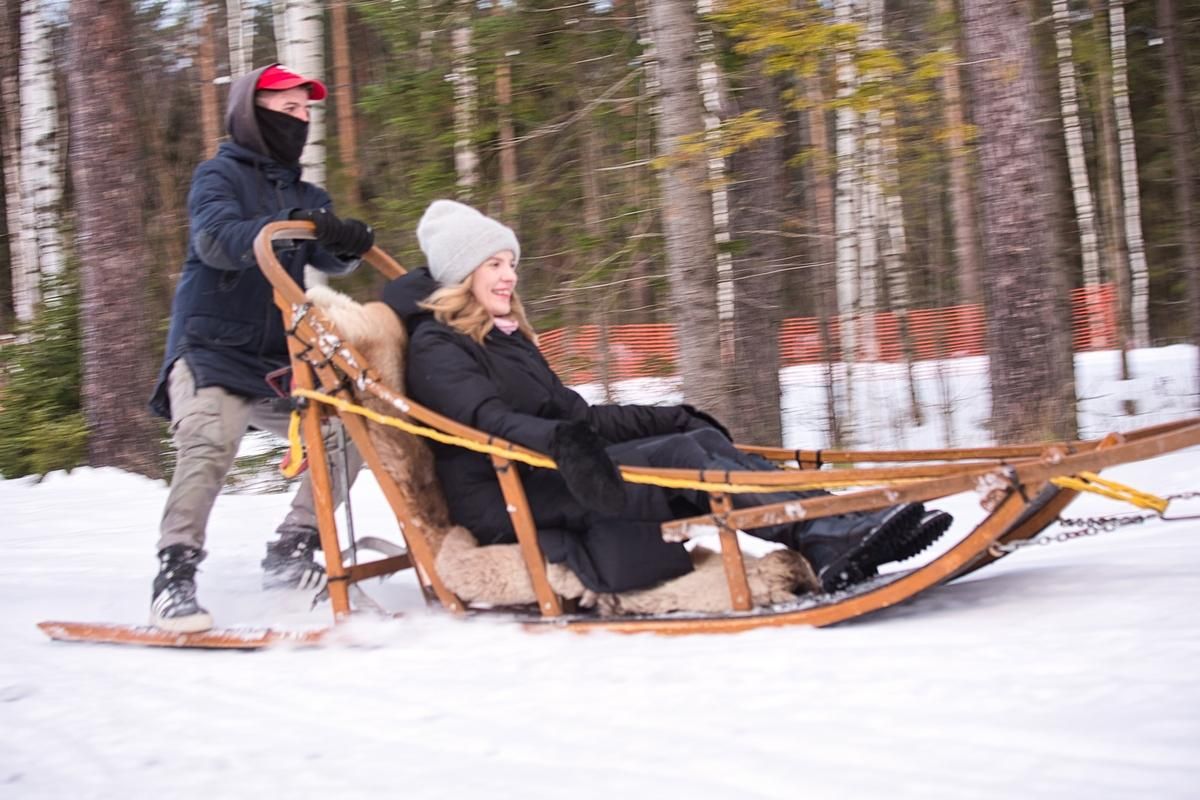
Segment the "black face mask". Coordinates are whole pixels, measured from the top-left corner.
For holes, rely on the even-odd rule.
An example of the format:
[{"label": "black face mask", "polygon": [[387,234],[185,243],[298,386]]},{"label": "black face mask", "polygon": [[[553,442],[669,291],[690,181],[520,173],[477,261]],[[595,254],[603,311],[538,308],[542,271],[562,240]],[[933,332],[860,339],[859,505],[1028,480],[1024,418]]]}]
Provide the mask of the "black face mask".
[{"label": "black face mask", "polygon": [[255,113],[260,133],[270,156],[286,166],[298,164],[307,139],[309,123],[287,114],[256,105]]}]

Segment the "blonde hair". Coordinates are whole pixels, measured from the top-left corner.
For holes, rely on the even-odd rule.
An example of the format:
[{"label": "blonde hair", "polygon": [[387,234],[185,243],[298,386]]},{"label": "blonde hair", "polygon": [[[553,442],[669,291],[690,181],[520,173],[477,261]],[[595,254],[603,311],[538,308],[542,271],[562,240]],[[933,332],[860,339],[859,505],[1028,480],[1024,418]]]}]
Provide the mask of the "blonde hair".
[{"label": "blonde hair", "polygon": [[[492,315],[480,304],[471,291],[473,272],[459,284],[439,288],[426,300],[418,305],[422,308],[432,311],[436,320],[482,344],[487,334],[494,326]],[[514,292],[511,297],[511,310],[509,316],[518,323],[518,329],[536,345],[538,340],[528,320],[518,295]]]}]

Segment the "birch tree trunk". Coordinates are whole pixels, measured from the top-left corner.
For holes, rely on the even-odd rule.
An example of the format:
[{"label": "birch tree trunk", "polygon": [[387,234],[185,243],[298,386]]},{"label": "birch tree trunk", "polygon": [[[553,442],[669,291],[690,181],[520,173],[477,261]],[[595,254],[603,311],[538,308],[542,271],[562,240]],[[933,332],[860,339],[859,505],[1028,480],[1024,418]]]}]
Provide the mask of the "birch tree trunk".
[{"label": "birch tree trunk", "polygon": [[479,157],[474,140],[476,125],[478,87],[476,81],[475,59],[472,38],[472,13],[473,3],[469,0],[459,0],[451,34],[452,66],[450,79],[453,83],[455,102],[454,110],[455,130],[454,158],[457,178],[457,189],[459,198],[468,201],[472,199],[479,184]]},{"label": "birch tree trunk", "polygon": [[[943,117],[946,130],[946,143],[949,156],[950,185],[952,224],[960,301],[969,304],[982,304],[981,274],[982,268],[977,240],[975,198],[971,187],[969,155],[965,133],[967,124],[960,84],[959,69],[960,59],[956,42],[957,37],[953,32],[945,34],[946,40],[941,49],[948,59],[942,74],[943,100]],[[952,17],[954,13],[954,0],[938,0],[938,14],[944,17]]]},{"label": "birch tree trunk", "polygon": [[1130,304],[1131,330],[1130,343],[1132,347],[1145,347],[1149,345],[1149,293],[1148,270],[1141,224],[1140,197],[1135,140],[1128,93],[1126,47],[1126,30],[1123,0],[1109,0],[1110,44],[1112,60],[1113,99],[1117,126],[1123,194],[1123,216],[1130,275]]},{"label": "birch tree trunk", "polygon": [[1182,271],[1186,277],[1190,300],[1192,340],[1193,344],[1200,344],[1200,249],[1195,228],[1194,197],[1194,178],[1191,155],[1194,139],[1188,123],[1188,105],[1184,82],[1184,66],[1178,26],[1176,20],[1173,0],[1157,0],[1158,28],[1164,39],[1165,48],[1168,118],[1171,143],[1175,205],[1178,213],[1179,235],[1182,241]]},{"label": "birch tree trunk", "polygon": [[834,160],[827,129],[826,109],[827,99],[819,74],[807,79],[807,95],[809,102],[807,117],[809,135],[813,152],[810,197],[815,245],[811,251],[816,263],[816,278],[817,304],[825,370],[826,403],[825,408],[827,437],[831,447],[838,448],[844,445],[839,410],[839,396],[843,390],[839,383],[830,311],[837,308],[836,275],[836,252],[837,238],[832,164]]},{"label": "birch tree trunk", "polygon": [[[1053,8],[1060,105],[1076,221],[1079,231],[1084,287],[1089,291],[1088,296],[1097,291],[1102,279],[1099,262],[1099,246],[1096,228],[1095,209],[1088,172],[1079,112],[1078,93],[1069,16],[1070,12],[1067,0],[1054,0]],[[1109,343],[1103,340],[1103,320],[1091,309],[1088,318],[1092,344],[1107,347]]]},{"label": "birch tree trunk", "polygon": [[[838,107],[835,114],[837,171],[836,190],[836,283],[837,309],[841,335],[841,357],[845,372],[843,407],[840,414],[843,436],[850,444],[854,401],[854,364],[857,359],[858,340],[859,256],[858,198],[860,193],[857,176],[858,144],[857,138],[858,116],[850,101],[857,88],[857,75],[852,48],[840,45],[835,56]],[[835,18],[838,23],[853,23],[854,0],[835,0]]]},{"label": "birch tree trunk", "polygon": [[[858,208],[859,288],[858,311],[860,322],[858,327],[859,351],[864,360],[875,363],[880,357],[876,318],[880,310],[879,294],[880,276],[880,228],[883,218],[881,115],[877,102],[873,102],[861,117],[861,147],[858,168],[859,203]],[[859,46],[867,53],[882,48],[882,0],[865,0],[859,15],[865,20]],[[868,71],[862,77],[868,83],[878,80],[878,76]]]},{"label": "birch tree trunk", "polygon": [[1034,100],[1037,84],[1029,20],[1022,3],[1011,0],[964,0],[965,41],[980,128],[980,151],[988,344],[992,397],[992,425],[998,442],[1071,438],[1075,436],[1075,398],[1072,353],[1060,345],[1067,322],[1057,311],[1051,233],[1043,209],[1052,200]]},{"label": "birch tree trunk", "polygon": [[[1116,285],[1117,309],[1115,332],[1120,359],[1120,380],[1132,379],[1128,354],[1129,306],[1129,267],[1123,244],[1125,240],[1119,180],[1120,172],[1113,115],[1111,55],[1107,46],[1105,0],[1089,0],[1093,18],[1093,33],[1098,54],[1096,60],[1097,112],[1099,123],[1099,176],[1102,225],[1101,272]],[[1131,415],[1136,414],[1136,401],[1130,396],[1123,401],[1125,413]]]},{"label": "birch tree trunk", "polygon": [[252,70],[252,49],[254,29],[253,20],[253,4],[248,9],[242,0],[226,0],[227,34],[228,41],[230,76],[232,78],[248,73]]},{"label": "birch tree trunk", "polygon": [[[708,161],[709,180],[712,187],[713,226],[717,246],[717,314],[721,355],[724,362],[729,364],[734,354],[735,294],[733,279],[733,260],[729,250],[731,229],[725,158],[714,154]],[[717,148],[721,122],[726,117],[724,79],[717,63],[712,31],[706,25],[700,25],[698,33],[697,46],[700,53],[698,80],[703,103],[706,140],[715,152]],[[701,18],[712,11],[712,0],[697,0],[697,14]]]},{"label": "birch tree trunk", "polygon": [[732,420],[732,409],[727,390],[728,383],[720,355],[714,283],[716,263],[711,196],[706,187],[707,165],[703,158],[683,152],[683,143],[704,137],[704,126],[697,76],[696,30],[693,18],[694,0],[651,0],[648,5],[650,31],[657,61],[656,75],[659,87],[658,151],[660,166],[661,212],[671,300],[678,333],[684,396],[686,401],[725,420]]},{"label": "birch tree trunk", "polygon": [[[301,76],[324,79],[324,37],[321,0],[273,0],[275,30],[278,61]],[[326,180],[325,109],[321,103],[312,103],[309,109],[309,126],[307,142],[301,156],[302,175],[305,181],[324,187]],[[310,266],[305,269],[305,281],[308,286],[328,284],[328,275]]]},{"label": "birch tree trunk", "polygon": [[13,293],[24,300],[16,309],[18,320],[32,320],[40,292],[40,279],[59,275],[63,267],[63,249],[59,224],[61,218],[62,180],[58,141],[58,107],[55,84],[52,33],[45,0],[24,0],[22,4],[20,85],[21,133],[21,219],[25,226],[22,281],[21,291]]},{"label": "birch tree trunk", "polygon": [[0,6],[5,11],[0,21],[0,146],[2,150],[4,193],[5,229],[9,268],[4,299],[5,310],[13,309],[13,319],[18,319],[15,309],[19,306],[34,307],[33,298],[19,296],[21,288],[30,284],[24,273],[27,269],[24,244],[25,230],[21,220],[20,139],[20,93],[19,82],[20,0],[5,0]]},{"label": "birch tree trunk", "polygon": [[149,269],[143,239],[129,232],[141,229],[143,187],[140,141],[136,120],[127,110],[136,107],[137,82],[131,36],[133,24],[128,0],[72,0],[70,8],[68,79],[73,150],[72,169],[78,223],[77,246],[81,267],[82,405],[89,432],[89,463],[93,466],[113,466],[155,477],[160,476],[158,427],[146,409],[146,387],[153,383],[155,360],[151,337],[157,329],[152,303],[147,302]]},{"label": "birch tree trunk", "polygon": [[345,0],[332,0],[330,5],[333,52],[334,85],[332,91],[337,110],[337,137],[340,166],[345,183],[345,195],[356,204],[362,202],[360,179],[361,173],[358,156],[358,143],[354,88],[347,35],[348,17]]},{"label": "birch tree trunk", "polygon": [[[322,3],[318,0],[274,0],[278,60],[302,76],[324,80],[324,32]],[[325,107],[315,102],[310,108],[308,139],[301,158],[304,180],[323,187],[326,181]]]},{"label": "birch tree trunk", "polygon": [[907,258],[907,241],[899,183],[898,146],[896,139],[894,111],[888,110],[882,118],[881,142],[883,157],[882,173],[886,227],[883,251],[883,267],[887,281],[889,307],[896,316],[904,355],[908,388],[909,418],[913,425],[920,426],[925,423],[915,370],[916,350],[914,346],[908,313],[911,305],[911,296]]}]

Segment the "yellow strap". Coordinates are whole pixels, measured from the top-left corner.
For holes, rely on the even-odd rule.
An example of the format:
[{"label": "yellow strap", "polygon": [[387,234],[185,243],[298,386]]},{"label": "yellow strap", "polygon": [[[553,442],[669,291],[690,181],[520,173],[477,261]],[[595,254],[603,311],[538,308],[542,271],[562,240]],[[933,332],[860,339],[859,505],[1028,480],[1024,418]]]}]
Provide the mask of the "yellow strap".
[{"label": "yellow strap", "polygon": [[[336,397],[311,390],[297,387],[292,392],[294,396],[303,397],[333,406],[340,411],[357,414],[382,425],[396,428],[418,436],[485,454],[494,455],[536,467],[557,469],[556,463],[551,459],[536,455],[522,453],[448,434],[426,426],[417,425],[396,417],[385,415]],[[769,486],[668,478],[629,473],[622,469],[622,477],[627,482],[668,488],[693,489],[731,493],[762,493],[819,488],[829,488],[880,484],[878,480],[872,481],[847,479],[819,484],[807,483],[795,486],[779,485]]]},{"label": "yellow strap", "polygon": [[300,433],[301,417],[298,411],[292,411],[290,418],[288,431],[289,453],[288,463],[280,468],[281,473],[287,478],[294,478],[302,469],[304,458]]},{"label": "yellow strap", "polygon": [[1103,478],[1093,472],[1081,472],[1075,476],[1064,476],[1052,478],[1050,482],[1062,488],[1091,492],[1115,500],[1128,502],[1140,508],[1151,509],[1162,515],[1167,508],[1169,501],[1153,494],[1145,493],[1123,484]]}]

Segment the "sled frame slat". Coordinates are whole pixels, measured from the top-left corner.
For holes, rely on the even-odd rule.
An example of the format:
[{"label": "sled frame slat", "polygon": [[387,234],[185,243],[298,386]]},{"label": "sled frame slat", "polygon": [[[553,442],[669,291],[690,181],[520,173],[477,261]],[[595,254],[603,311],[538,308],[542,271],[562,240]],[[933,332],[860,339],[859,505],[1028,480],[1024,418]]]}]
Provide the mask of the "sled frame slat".
[{"label": "sled frame slat", "polygon": [[722,520],[733,508],[730,498],[727,493],[714,492],[709,494],[709,501],[717,524],[722,558],[733,611],[749,611],[752,607],[752,595],[747,578],[744,559],[737,536],[737,531]]},{"label": "sled frame slat", "polygon": [[[302,435],[307,449],[309,477],[321,546],[326,558],[327,589],[336,621],[347,617],[351,611],[346,571],[341,559],[336,520],[332,478],[322,425],[323,409],[318,404],[309,403],[300,411]],[[294,338],[288,337],[289,350],[292,355],[292,380],[299,387],[312,390],[315,385],[312,367],[297,357],[298,344]]]},{"label": "sled frame slat", "polygon": [[[353,414],[340,415],[361,455],[371,470],[398,522],[404,520],[405,524],[400,525],[400,531],[418,572],[418,581],[427,580],[437,598],[445,608],[456,613],[462,612],[465,607],[461,600],[446,587],[436,569],[434,555],[405,497],[395,482],[385,469],[363,419]],[[371,562],[351,568],[352,573],[361,571],[364,578],[388,574],[384,571],[387,560],[383,562]]]},{"label": "sled frame slat", "polygon": [[491,455],[493,467],[499,482],[518,541],[525,565],[530,577],[541,614],[547,617],[557,617],[563,614],[562,602],[550,585],[546,572],[545,559],[538,542],[536,528],[524,488],[514,462],[497,455]]}]

